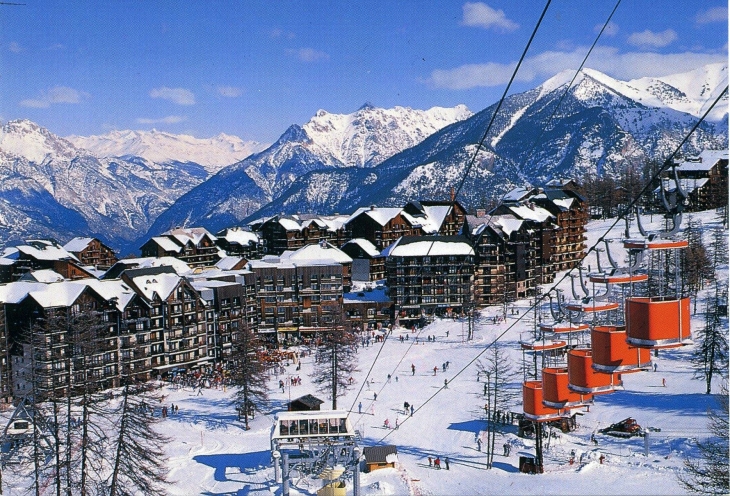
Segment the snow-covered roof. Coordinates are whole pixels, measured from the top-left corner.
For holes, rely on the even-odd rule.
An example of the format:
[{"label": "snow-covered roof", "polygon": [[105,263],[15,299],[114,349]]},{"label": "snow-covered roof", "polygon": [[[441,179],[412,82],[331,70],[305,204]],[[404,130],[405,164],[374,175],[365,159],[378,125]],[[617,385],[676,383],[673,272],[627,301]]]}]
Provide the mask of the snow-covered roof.
[{"label": "snow-covered roof", "polygon": [[355,244],[359,246],[368,256],[372,257],[376,257],[380,255],[380,253],[375,246],[369,241],[365,239],[361,238],[356,238],[350,240],[343,245],[343,247],[349,244]]},{"label": "snow-covered roof", "polygon": [[29,292],[28,296],[32,298],[43,308],[49,308],[68,307],[72,306],[82,293],[86,290],[87,286],[82,284],[69,284],[61,281],[60,283],[50,284],[39,290]]},{"label": "snow-covered roof", "polygon": [[244,259],[241,257],[227,256],[220,259],[215,265],[215,267],[221,270],[231,270]]},{"label": "snow-covered roof", "polygon": [[163,236],[174,236],[176,239],[180,240],[183,245],[187,243],[188,240],[193,242],[193,244],[198,245],[203,238],[207,236],[214,242],[217,238],[205,228],[201,227],[194,227],[192,228],[176,228],[163,233]]},{"label": "snow-covered roof", "polygon": [[495,216],[493,219],[494,223],[498,225],[505,233],[505,234],[510,235],[512,232],[520,230],[523,224],[524,220],[512,216],[504,215],[499,216]]},{"label": "snow-covered roof", "polygon": [[154,242],[161,248],[165,251],[168,252],[180,253],[184,247],[177,243],[168,237],[164,236],[156,236],[150,239]]},{"label": "snow-covered roof", "polygon": [[48,283],[62,281],[66,279],[63,276],[57,272],[50,269],[42,269],[28,272],[21,277],[21,280],[33,280],[39,282]]},{"label": "snow-covered roof", "polygon": [[44,283],[33,281],[17,281],[11,283],[0,285],[0,303],[17,304],[27,297],[29,292],[39,290],[46,286],[46,283]]},{"label": "snow-covered roof", "polygon": [[414,257],[427,256],[460,255],[464,256],[469,255],[474,255],[474,251],[471,245],[465,240],[457,240],[453,237],[449,238],[438,239],[438,237],[408,237],[404,236],[388,247],[388,256]]},{"label": "snow-covered roof", "polygon": [[439,205],[435,206],[422,206],[426,214],[426,222],[421,222],[423,231],[427,234],[437,233],[443,224],[446,217],[452,209],[452,205]]},{"label": "snow-covered roof", "polygon": [[296,231],[301,230],[301,225],[296,220],[288,218],[279,218],[278,221],[281,226],[285,229],[289,231]]},{"label": "snow-covered roof", "polygon": [[[174,257],[164,256],[166,257],[144,257],[121,260],[117,263],[128,268],[144,268],[168,266],[173,268],[178,275],[184,275],[190,272],[190,267],[184,262]],[[117,266],[115,265],[110,271]]]},{"label": "snow-covered roof", "polygon": [[517,205],[510,205],[508,208],[518,217],[526,220],[530,220],[538,222],[543,222],[548,219],[555,217],[550,212],[540,207],[535,206]]},{"label": "snow-covered roof", "polygon": [[728,150],[703,150],[697,159],[692,160],[692,159],[681,162],[677,169],[679,173],[693,171],[708,171],[720,160],[728,160],[729,154]]},{"label": "snow-covered roof", "polygon": [[132,279],[135,284],[147,299],[152,300],[156,294],[163,300],[167,299],[172,292],[178,285],[181,279],[178,274],[161,273],[159,274],[138,276]]},{"label": "snow-covered roof", "polygon": [[48,261],[61,260],[68,260],[79,261],[76,257],[61,246],[45,240],[28,240],[26,245],[19,245],[16,247],[20,253],[24,254],[37,260],[44,260]]},{"label": "snow-covered roof", "polygon": [[288,259],[292,261],[311,260],[332,260],[338,263],[343,264],[352,263],[352,258],[342,251],[329,243],[323,244],[313,244],[307,245],[294,251],[285,251],[281,256],[282,259]]},{"label": "snow-covered roof", "polygon": [[82,251],[88,247],[93,240],[93,238],[87,237],[76,237],[71,240],[62,247],[69,252],[77,253]]},{"label": "snow-covered roof", "polygon": [[393,207],[388,207],[384,208],[380,207],[361,207],[347,219],[346,223],[348,223],[360,215],[364,214],[370,217],[377,223],[382,226],[386,225],[391,220],[403,211],[401,208]]},{"label": "snow-covered roof", "polygon": [[259,238],[257,234],[247,230],[238,228],[231,229],[227,229],[224,236],[219,236],[226,240],[230,243],[235,243],[246,246],[250,243],[255,244],[259,242]]},{"label": "snow-covered roof", "polygon": [[561,209],[569,210],[573,204],[575,200],[574,198],[563,198],[559,199],[554,199],[552,200],[557,206],[563,208]]},{"label": "snow-covered roof", "polygon": [[506,202],[515,201],[520,201],[527,197],[532,191],[532,189],[522,188],[516,188],[506,193],[502,200]]}]

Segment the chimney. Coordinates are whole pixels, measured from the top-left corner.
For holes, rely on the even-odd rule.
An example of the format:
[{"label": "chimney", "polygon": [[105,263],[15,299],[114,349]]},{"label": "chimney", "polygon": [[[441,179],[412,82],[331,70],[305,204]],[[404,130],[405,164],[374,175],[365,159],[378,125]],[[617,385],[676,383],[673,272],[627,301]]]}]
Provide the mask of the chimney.
[{"label": "chimney", "polygon": [[371,211],[373,211],[377,208],[376,207],[375,205],[371,205],[370,208]]},{"label": "chimney", "polygon": [[482,218],[486,217],[486,209],[477,209],[476,212],[476,217],[478,218]]},{"label": "chimney", "polygon": [[455,200],[455,190],[453,186],[451,188],[451,201],[454,202]]}]

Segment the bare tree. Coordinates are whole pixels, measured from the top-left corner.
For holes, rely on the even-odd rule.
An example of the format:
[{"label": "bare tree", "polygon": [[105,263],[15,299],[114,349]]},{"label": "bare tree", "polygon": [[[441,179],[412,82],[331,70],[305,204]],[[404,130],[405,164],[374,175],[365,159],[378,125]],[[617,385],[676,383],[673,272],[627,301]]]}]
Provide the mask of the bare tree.
[{"label": "bare tree", "polygon": [[231,378],[233,386],[237,388],[234,402],[244,421],[245,429],[249,430],[249,417],[268,400],[268,370],[265,364],[259,360],[257,352],[261,346],[261,342],[253,331],[245,324],[245,320],[241,319],[237,324],[244,326],[237,334],[232,346],[231,363]]},{"label": "bare tree", "polygon": [[506,353],[496,341],[489,351],[485,362],[479,361],[477,365],[480,375],[486,378],[484,392],[486,398],[485,411],[487,418],[487,467],[492,469],[496,435],[505,419],[516,398],[520,395],[520,390],[515,385],[519,375]]},{"label": "bare tree", "polygon": [[160,404],[160,396],[151,391],[149,383],[134,383],[132,363],[122,363],[122,376],[123,385],[121,399],[115,413],[116,430],[111,445],[110,459],[111,463],[110,475],[106,483],[106,491],[109,496],[133,496],[140,494],[155,496],[162,496],[166,494],[166,460],[163,447],[171,440],[155,430],[155,426],[162,418],[154,416],[154,408],[149,405]]},{"label": "bare tree", "polygon": [[312,377],[313,383],[317,385],[317,390],[323,393],[331,394],[333,411],[337,409],[337,398],[344,395],[347,388],[351,383],[350,378],[357,369],[356,351],[357,347],[357,337],[352,331],[349,321],[345,318],[341,306],[338,311],[332,313],[329,328],[325,331],[319,333],[316,340],[315,367]]},{"label": "bare tree", "polygon": [[680,484],[689,492],[700,494],[717,495],[726,495],[730,490],[729,467],[729,416],[727,383],[723,383],[720,392],[717,396],[718,408],[708,412],[708,425],[711,437],[703,440],[698,440],[695,444],[699,452],[699,459],[686,458],[684,462],[685,472],[678,474]]},{"label": "bare tree", "polygon": [[708,301],[705,316],[705,325],[695,333],[695,338],[699,343],[692,356],[692,361],[695,366],[694,378],[704,380],[706,384],[706,394],[711,394],[712,379],[718,375],[726,377],[728,365],[728,350],[727,321],[726,317],[721,316],[718,307],[720,295],[718,289],[715,296]]}]

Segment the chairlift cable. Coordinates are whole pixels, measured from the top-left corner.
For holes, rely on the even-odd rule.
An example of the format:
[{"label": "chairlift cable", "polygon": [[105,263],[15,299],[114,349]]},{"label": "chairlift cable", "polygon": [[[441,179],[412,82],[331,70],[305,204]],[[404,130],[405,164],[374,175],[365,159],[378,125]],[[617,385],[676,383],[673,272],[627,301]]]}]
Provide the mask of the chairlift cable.
[{"label": "chairlift cable", "polygon": [[454,199],[458,196],[476,160],[489,133],[497,115],[517,74],[521,65],[544,18],[551,3],[551,0],[548,0],[536,25],[528,41],[504,91],[491,117],[486,129],[481,138],[473,154],[471,159],[468,163],[458,187],[455,191]]},{"label": "chairlift cable", "polygon": [[[455,373],[450,382],[460,375],[493,346],[508,332],[514,328],[535,306],[540,304],[547,294],[556,289],[585,259],[596,247],[601,241],[632,209],[651,186],[654,180],[672,164],[672,160],[687,142],[691,136],[728,91],[728,86],[725,86],[724,90],[718,95],[708,109],[685,136],[676,148],[665,160],[663,164],[649,180],[643,188],[617,217],[604,233],[583,255],[573,266],[538,299],[537,297],[534,303],[509,326],[463,367]],[[414,413],[421,409],[447,387],[445,385],[440,387],[416,409]],[[381,444],[392,432],[392,430],[375,443]],[[402,423],[406,422],[413,416],[408,416]]]}]

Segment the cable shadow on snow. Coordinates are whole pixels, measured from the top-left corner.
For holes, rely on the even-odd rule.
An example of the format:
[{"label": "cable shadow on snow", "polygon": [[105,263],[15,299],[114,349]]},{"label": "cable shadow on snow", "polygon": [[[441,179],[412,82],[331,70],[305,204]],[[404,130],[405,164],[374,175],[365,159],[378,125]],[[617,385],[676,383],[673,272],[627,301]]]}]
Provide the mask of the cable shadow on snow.
[{"label": "cable shadow on snow", "polygon": [[706,414],[707,410],[715,407],[715,396],[698,393],[676,394],[666,394],[645,392],[625,391],[618,391],[605,400],[615,406],[630,407],[634,409],[646,409],[653,410],[664,413],[672,413],[678,416],[688,416],[692,417]]}]

